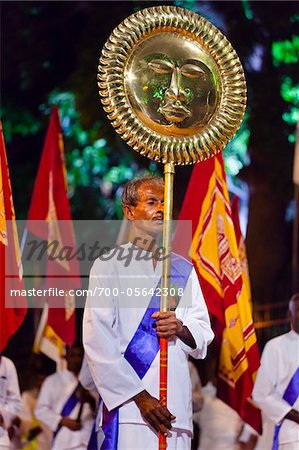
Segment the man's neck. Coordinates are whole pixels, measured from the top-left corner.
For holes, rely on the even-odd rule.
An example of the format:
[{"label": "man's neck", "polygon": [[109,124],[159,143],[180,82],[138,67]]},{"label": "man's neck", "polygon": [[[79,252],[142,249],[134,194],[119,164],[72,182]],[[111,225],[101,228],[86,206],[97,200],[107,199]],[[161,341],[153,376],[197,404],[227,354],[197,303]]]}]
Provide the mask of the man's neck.
[{"label": "man's neck", "polygon": [[137,233],[132,232],[131,234],[130,232],[130,242],[136,246],[148,252],[150,252],[154,255],[157,254],[158,246],[156,239],[154,238],[150,235],[145,233],[143,234],[139,232]]},{"label": "man's neck", "polygon": [[130,234],[130,242],[136,246],[152,254],[152,261],[154,269],[156,269],[159,252],[159,248],[156,239],[152,236],[146,233],[139,233],[141,232],[136,233],[135,234],[133,230]]}]

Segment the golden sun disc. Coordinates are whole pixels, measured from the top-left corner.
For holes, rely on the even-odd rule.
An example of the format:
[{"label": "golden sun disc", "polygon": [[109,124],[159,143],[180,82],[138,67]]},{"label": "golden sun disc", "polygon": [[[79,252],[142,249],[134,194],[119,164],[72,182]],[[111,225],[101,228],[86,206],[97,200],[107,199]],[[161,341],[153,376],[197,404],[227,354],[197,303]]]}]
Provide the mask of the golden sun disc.
[{"label": "golden sun disc", "polygon": [[242,121],[246,105],[246,86],[243,68],[236,53],[224,35],[213,25],[202,17],[186,9],[172,6],[159,6],[141,10],[124,20],[112,33],[103,48],[98,70],[98,83],[104,108],[115,129],[133,149],[143,155],[160,162],[184,165],[202,161],[220,151],[234,136]]}]

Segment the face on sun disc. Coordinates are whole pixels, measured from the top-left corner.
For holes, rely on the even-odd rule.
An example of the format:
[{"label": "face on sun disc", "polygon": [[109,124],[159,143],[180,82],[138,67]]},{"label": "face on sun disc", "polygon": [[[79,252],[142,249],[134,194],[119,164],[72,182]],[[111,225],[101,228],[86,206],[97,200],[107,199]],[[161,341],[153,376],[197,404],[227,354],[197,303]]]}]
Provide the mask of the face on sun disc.
[{"label": "face on sun disc", "polygon": [[243,69],[236,53],[231,45],[218,29],[205,19],[185,9],[169,6],[161,6],[143,10],[129,17],[114,30],[104,47],[100,60],[98,79],[102,102],[112,124],[125,141],[141,154],[157,161],[184,165],[202,161],[220,151],[234,135],[242,121],[246,104],[246,87]]},{"label": "face on sun disc", "polygon": [[153,131],[168,136],[190,136],[195,135],[206,126],[216,110],[220,95],[220,82],[216,64],[206,51],[195,41],[178,33],[161,32],[141,42],[133,51],[126,67],[124,81],[128,99],[138,118]]}]

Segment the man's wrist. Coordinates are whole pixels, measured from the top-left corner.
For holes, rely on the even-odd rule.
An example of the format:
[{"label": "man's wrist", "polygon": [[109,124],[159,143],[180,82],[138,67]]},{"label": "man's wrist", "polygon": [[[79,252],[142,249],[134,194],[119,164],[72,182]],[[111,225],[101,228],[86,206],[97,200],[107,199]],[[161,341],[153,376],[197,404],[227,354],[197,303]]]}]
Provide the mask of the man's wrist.
[{"label": "man's wrist", "polygon": [[58,426],[64,426],[64,416],[62,416],[58,424]]},{"label": "man's wrist", "polygon": [[142,402],[147,399],[151,397],[149,393],[145,390],[142,391],[134,396],[133,399],[135,402],[137,406]]},{"label": "man's wrist", "polygon": [[291,409],[286,415],[284,418],[292,421],[298,424],[299,424],[299,412],[297,410]]},{"label": "man's wrist", "polygon": [[176,319],[177,321],[177,329],[176,336],[180,338],[180,337],[182,334],[184,330],[183,331],[184,326],[182,321],[180,319]]},{"label": "man's wrist", "polygon": [[67,426],[70,418],[67,416],[62,416],[60,422],[59,421],[58,426],[62,427]]},{"label": "man's wrist", "polygon": [[177,331],[176,336],[185,344],[193,349],[197,348],[196,347],[196,343],[193,336],[187,326],[184,325],[183,322],[178,319],[177,319],[180,323],[180,329]]}]

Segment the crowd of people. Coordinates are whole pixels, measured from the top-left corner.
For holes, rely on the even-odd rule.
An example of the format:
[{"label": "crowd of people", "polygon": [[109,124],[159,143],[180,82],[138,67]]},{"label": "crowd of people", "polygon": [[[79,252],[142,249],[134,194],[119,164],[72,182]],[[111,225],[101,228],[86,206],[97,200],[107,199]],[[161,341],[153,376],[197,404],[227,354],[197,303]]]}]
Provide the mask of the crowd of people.
[{"label": "crowd of people", "polygon": [[[0,358],[0,450],[58,450],[82,449],[97,450],[99,440],[104,441],[96,432],[99,422],[98,410],[99,398],[88,369],[86,360],[83,356],[83,347],[78,343],[66,350],[66,368],[46,377],[41,367],[35,369],[32,387],[20,394],[17,372],[12,361],[4,356]],[[192,384],[193,432],[192,450],[272,450],[275,434],[275,426],[281,426],[279,449],[296,450],[299,444],[298,407],[298,399],[291,405],[283,398],[284,390],[290,379],[290,374],[295,374],[298,369],[299,338],[298,327],[299,295],[290,301],[291,331],[269,341],[265,348],[254,393],[255,400],[263,411],[263,433],[260,437],[253,429],[243,422],[236,412],[216,396],[216,374],[211,363],[210,380],[203,386],[196,366],[193,361],[188,362]]]},{"label": "crowd of people", "polygon": [[[83,348],[81,344],[76,343],[71,347],[66,347],[65,367],[46,377],[46,369],[35,363],[31,388],[20,394],[18,379],[15,367],[11,360],[2,356],[0,366],[1,381],[0,392],[0,449],[9,449],[13,450],[24,449],[28,450],[73,449],[87,449],[95,419],[95,414],[97,406],[97,399],[95,393],[85,390],[79,381],[79,374],[82,366]],[[36,356],[36,361],[41,361]]]},{"label": "crowd of people", "polygon": [[[157,247],[157,239],[162,230],[164,189],[163,182],[156,178],[145,178],[127,183],[122,196],[124,214],[131,224],[129,244],[124,244],[122,255],[133,245],[136,249],[137,258],[126,265],[124,257],[112,256],[105,261],[96,260],[90,275],[90,293],[102,289],[109,294],[100,299],[91,295],[87,298],[83,322],[83,346],[77,343],[66,349],[66,367],[46,377],[41,373],[36,374],[34,386],[20,395],[17,372],[12,361],[2,355],[0,362],[0,450],[16,449],[47,450],[119,450],[142,449],[157,450],[159,434],[167,437],[167,449],[172,450],[222,450],[299,450],[299,294],[294,295],[289,302],[291,331],[268,342],[264,350],[253,393],[253,399],[262,411],[265,425],[262,437],[241,421],[238,414],[216,397],[216,373],[211,364],[209,378],[202,384],[197,370],[189,359],[205,359],[213,334],[206,306],[195,271],[191,264],[177,255],[171,255],[171,286],[176,286],[177,292],[173,295],[170,311],[160,312],[160,298],[156,294],[160,282],[162,262]],[[167,407],[159,401],[159,341],[162,337],[168,340],[168,398]],[[137,286],[146,290],[144,298],[131,298],[129,304],[125,293]],[[117,295],[113,289],[117,285]]]}]

